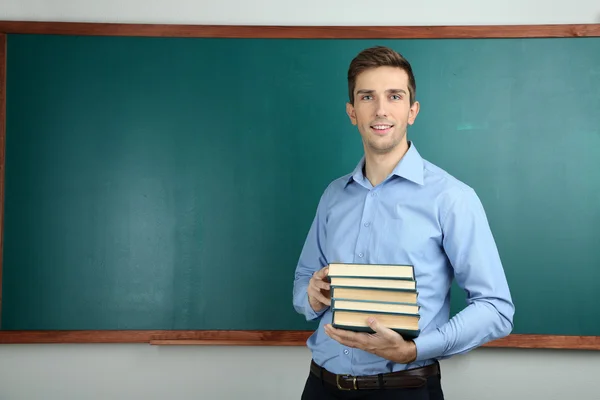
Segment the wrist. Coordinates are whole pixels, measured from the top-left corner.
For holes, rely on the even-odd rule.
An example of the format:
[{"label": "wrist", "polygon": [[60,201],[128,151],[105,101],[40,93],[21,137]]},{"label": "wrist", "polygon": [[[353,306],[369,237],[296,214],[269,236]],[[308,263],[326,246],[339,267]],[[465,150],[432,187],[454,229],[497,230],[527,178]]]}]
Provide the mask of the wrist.
[{"label": "wrist", "polygon": [[411,363],[415,361],[417,357],[417,351],[416,344],[411,340],[403,340],[402,344],[398,350],[399,350],[398,362],[402,364],[407,364]]},{"label": "wrist", "polygon": [[417,348],[415,343],[413,340],[409,340],[406,342],[408,345],[407,359],[406,363],[411,363],[415,361],[416,361],[417,355]]}]

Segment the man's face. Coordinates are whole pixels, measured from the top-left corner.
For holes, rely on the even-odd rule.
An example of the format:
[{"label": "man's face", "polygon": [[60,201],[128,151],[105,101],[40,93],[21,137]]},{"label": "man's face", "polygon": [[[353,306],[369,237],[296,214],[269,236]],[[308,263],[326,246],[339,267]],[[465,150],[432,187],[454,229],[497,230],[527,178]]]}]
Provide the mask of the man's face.
[{"label": "man's face", "polygon": [[408,87],[408,75],[403,69],[392,67],[378,67],[366,70],[357,76],[354,92],[354,105],[347,103],[347,112],[353,125],[356,125],[361,135],[366,152],[374,154],[383,154],[391,152],[395,149],[407,149],[406,133],[408,125],[413,125],[419,110],[418,101],[410,105],[410,95]]}]

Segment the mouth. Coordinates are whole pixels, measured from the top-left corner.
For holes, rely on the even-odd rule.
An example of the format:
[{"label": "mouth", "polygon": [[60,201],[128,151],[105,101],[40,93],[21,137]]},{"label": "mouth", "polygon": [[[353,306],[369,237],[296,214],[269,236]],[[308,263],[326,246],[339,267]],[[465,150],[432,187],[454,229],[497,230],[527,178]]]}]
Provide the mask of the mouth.
[{"label": "mouth", "polygon": [[394,125],[388,124],[376,124],[370,126],[374,133],[379,135],[383,135],[389,133],[392,129]]}]

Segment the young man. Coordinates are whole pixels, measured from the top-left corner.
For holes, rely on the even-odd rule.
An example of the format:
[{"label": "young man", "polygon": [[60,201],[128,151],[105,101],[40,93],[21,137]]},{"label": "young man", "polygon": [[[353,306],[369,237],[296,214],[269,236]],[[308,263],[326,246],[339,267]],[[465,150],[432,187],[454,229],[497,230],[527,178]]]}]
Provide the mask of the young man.
[{"label": "young man", "polygon": [[[420,106],[415,99],[416,85],[410,64],[400,54],[386,47],[374,47],[362,51],[351,62],[348,73],[349,99],[347,113],[353,125],[357,125],[364,147],[364,155],[353,172],[332,182],[322,195],[295,272],[293,299],[295,309],[309,320],[320,319],[318,328],[306,342],[314,356],[302,398],[314,400],[336,398],[387,399],[443,399],[438,360],[466,352],[492,340],[508,335],[512,331],[514,307],[498,252],[482,204],[473,189],[421,157],[413,143],[407,140],[407,127],[415,122]],[[414,266],[419,295],[421,335],[413,340],[407,340],[374,320],[369,321],[375,335],[332,329],[327,265],[333,262],[371,264],[409,264]],[[468,307],[449,320],[449,294],[453,277],[467,293]]]}]

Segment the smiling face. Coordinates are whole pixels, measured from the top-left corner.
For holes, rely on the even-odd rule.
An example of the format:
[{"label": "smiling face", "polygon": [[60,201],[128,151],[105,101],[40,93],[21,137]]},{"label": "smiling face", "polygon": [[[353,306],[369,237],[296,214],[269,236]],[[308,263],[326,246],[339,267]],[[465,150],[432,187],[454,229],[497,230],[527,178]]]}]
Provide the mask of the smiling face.
[{"label": "smiling face", "polygon": [[370,154],[385,154],[394,152],[404,152],[408,147],[406,135],[408,125],[413,125],[419,110],[419,103],[415,101],[411,106],[408,75],[402,68],[387,66],[364,69],[356,78],[353,104],[347,103],[347,113],[353,125],[356,125],[362,137],[365,153]]}]

